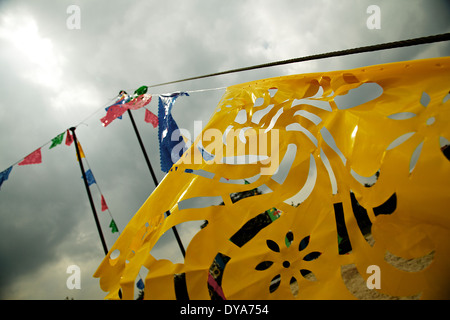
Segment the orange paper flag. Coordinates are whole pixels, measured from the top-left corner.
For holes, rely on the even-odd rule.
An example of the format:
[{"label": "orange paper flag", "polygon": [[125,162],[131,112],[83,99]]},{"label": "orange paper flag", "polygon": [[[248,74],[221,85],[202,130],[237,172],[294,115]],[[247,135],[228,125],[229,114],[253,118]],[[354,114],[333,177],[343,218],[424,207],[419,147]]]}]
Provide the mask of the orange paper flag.
[{"label": "orange paper flag", "polygon": [[[83,158],[85,158],[85,156],[82,148],[80,142],[78,142],[77,145],[78,145],[78,149],[80,153],[80,157]],[[79,158],[77,153],[77,159],[79,162]]]}]

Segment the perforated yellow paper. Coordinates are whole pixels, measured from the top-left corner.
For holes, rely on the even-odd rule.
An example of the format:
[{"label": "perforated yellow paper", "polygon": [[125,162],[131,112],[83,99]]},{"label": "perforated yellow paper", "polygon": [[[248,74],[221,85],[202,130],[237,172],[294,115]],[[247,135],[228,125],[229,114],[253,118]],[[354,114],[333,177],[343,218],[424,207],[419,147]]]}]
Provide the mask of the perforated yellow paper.
[{"label": "perforated yellow paper", "polygon": [[[147,268],[144,299],[174,299],[180,296],[180,282],[190,299],[349,299],[362,298],[345,278],[346,270],[352,269],[366,291],[375,292],[382,298],[409,297],[425,299],[450,299],[450,164],[447,146],[450,139],[450,57],[372,66],[350,70],[289,76],[255,81],[229,87],[203,132],[175,165],[129,223],[96,272],[102,289],[109,293],[106,298],[116,299],[120,288],[124,299],[133,299],[141,267]],[[208,222],[193,238],[187,247],[184,264],[155,259],[150,252],[162,235],[181,223],[204,220]],[[181,201],[194,198],[206,200],[207,206],[184,208]],[[415,262],[419,268],[406,268]],[[113,259],[111,253],[120,254]]]}]

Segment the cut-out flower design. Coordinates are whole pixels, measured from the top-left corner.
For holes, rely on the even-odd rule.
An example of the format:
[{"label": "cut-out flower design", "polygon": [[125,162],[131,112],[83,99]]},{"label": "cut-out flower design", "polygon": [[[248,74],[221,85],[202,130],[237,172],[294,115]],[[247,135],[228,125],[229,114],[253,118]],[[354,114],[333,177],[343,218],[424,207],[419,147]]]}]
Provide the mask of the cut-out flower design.
[{"label": "cut-out flower design", "polygon": [[[308,253],[301,258],[300,252],[304,251],[307,247],[310,241],[310,236],[304,237],[300,242],[297,248],[295,248],[293,234],[290,230],[286,235],[285,240],[285,245],[288,250],[284,250],[285,254],[281,252],[280,246],[274,240],[267,240],[266,242],[268,249],[273,252],[273,260],[267,260],[260,263],[254,268],[258,271],[263,271],[276,269],[278,273],[271,279],[269,287],[270,293],[275,292],[280,286],[282,282],[285,283],[289,280],[289,286],[293,295],[296,296],[298,291],[298,284],[297,279],[300,275],[310,281],[315,281],[317,280],[311,270],[305,268],[304,262],[312,261],[320,257],[321,253],[317,251],[313,251]],[[289,275],[290,279],[284,279],[284,275]],[[292,252],[292,250],[298,250],[298,252]],[[291,257],[299,257],[293,259]]]},{"label": "cut-out flower design", "polygon": [[[414,121],[415,118],[419,118],[417,122],[418,124],[416,131],[409,132],[402,135],[396,139],[388,146],[387,150],[395,148],[418,133],[422,138],[420,143],[416,147],[410,159],[410,173],[412,173],[420,155],[426,137],[431,137],[436,134],[436,131],[431,128],[435,126],[444,126],[443,122],[447,118],[443,115],[448,111],[448,105],[444,103],[449,100],[450,92],[441,102],[435,99],[427,93],[423,92],[419,102],[414,111],[416,112],[401,112],[390,115],[388,118],[395,120],[405,121],[410,119]],[[449,146],[449,142],[446,137],[438,136],[440,146],[443,154],[448,158],[445,153],[445,149]],[[428,139],[428,141],[432,141],[432,139]]]}]

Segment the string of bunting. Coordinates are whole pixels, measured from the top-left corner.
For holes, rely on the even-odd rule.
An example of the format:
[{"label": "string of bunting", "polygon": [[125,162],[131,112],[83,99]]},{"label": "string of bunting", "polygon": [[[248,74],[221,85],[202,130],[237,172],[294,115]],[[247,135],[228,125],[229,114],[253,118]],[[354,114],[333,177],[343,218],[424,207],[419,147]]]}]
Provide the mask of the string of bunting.
[{"label": "string of bunting", "polygon": [[[178,127],[171,114],[172,107],[176,99],[180,96],[189,96],[189,93],[203,92],[223,89],[226,87],[179,92],[167,94],[147,94],[148,86],[141,86],[131,96],[122,90],[112,104],[105,108],[106,115],[99,120],[105,128],[117,118],[122,119],[122,115],[129,109],[134,110],[145,108],[144,121],[152,125],[155,129],[160,125],[159,132],[159,140],[161,164],[161,170],[167,173],[173,163],[170,155],[171,149],[171,145],[178,144],[178,142],[169,140],[172,134]],[[49,149],[52,149],[63,143],[65,137],[65,144],[69,147],[74,140],[68,128],[64,132],[60,133],[40,147],[35,150],[22,159],[11,165],[0,173],[0,191],[3,183],[9,179],[13,168],[17,165],[22,166],[42,163],[42,150],[46,145],[50,144]],[[159,96],[158,111],[158,115],[156,115],[146,107],[152,100],[152,96]]]},{"label": "string of bunting", "polygon": [[[169,171],[173,164],[178,159],[173,159],[171,154],[174,146],[181,143],[183,145],[177,157],[181,157],[182,153],[185,148],[185,142],[182,135],[178,133],[178,137],[173,139],[174,132],[180,132],[176,123],[172,116],[171,111],[176,99],[181,96],[189,96],[188,92],[176,92],[169,94],[160,94],[158,101],[158,115],[156,115],[146,107],[152,100],[152,95],[147,93],[148,86],[141,86],[131,96],[122,90],[111,105],[105,108],[106,115],[100,119],[101,124],[106,127],[116,119],[122,119],[122,115],[128,110],[137,110],[143,108],[145,109],[144,121],[150,124],[156,129],[159,125],[158,132],[158,136],[160,155],[161,170],[165,172]],[[41,149],[50,143],[50,150],[62,144],[65,136],[65,146],[71,146],[74,141],[74,139],[68,128],[65,131],[57,135],[49,141],[19,161],[0,173],[0,189],[4,181],[8,180],[12,170],[15,165],[23,166],[42,163],[42,154]],[[105,198],[95,178],[80,142],[77,140],[77,144],[80,156],[77,155],[77,161],[84,161],[88,168],[85,172],[88,187],[95,184],[100,195],[101,212],[107,211],[111,219],[109,226],[112,234],[116,233],[120,233],[119,229],[106,202]],[[145,287],[141,277],[136,285],[141,291]],[[191,91],[190,92],[204,92],[214,90],[226,89],[224,88],[216,88]]]},{"label": "string of bunting", "polygon": [[[110,210],[109,209],[102,191],[101,191],[100,187],[95,178],[91,168],[84,152],[79,141],[78,142],[78,148],[80,152],[80,157],[85,160],[84,161],[87,165],[88,169],[85,172],[86,177],[88,184],[89,187],[94,184],[97,188],[99,195],[100,193],[100,198],[101,210],[102,212],[106,211],[108,212],[111,219],[109,226],[111,229],[111,233],[115,233],[117,232],[120,234],[119,230]],[[80,161],[80,158],[76,160]]]},{"label": "string of bunting", "polygon": [[[158,94],[158,115],[156,115],[146,107],[152,100],[152,95],[147,93],[148,86],[141,86],[131,96],[122,90],[111,105],[105,108],[106,115],[99,120],[105,128],[117,118],[122,119],[122,115],[128,110],[137,110],[143,108],[145,109],[144,122],[151,124],[154,128],[158,128],[158,138],[160,153],[160,158],[161,170],[168,173],[172,166],[178,159],[171,154],[175,145],[183,144],[177,157],[181,157],[182,153],[186,149],[184,137],[179,134],[178,126],[172,116],[171,112],[176,99],[181,96],[189,96],[189,93],[226,89],[224,88],[205,89],[183,92],[176,92],[168,94]],[[70,147],[75,140],[68,128],[25,157],[0,173],[0,189],[4,181],[8,180],[12,170],[15,165],[22,166],[42,163],[42,150],[46,145],[50,144],[50,150],[62,144],[65,137],[65,145]],[[101,212],[107,211],[111,219],[109,226],[111,233],[120,233],[119,229],[106,202],[105,198],[95,178],[79,140],[77,144],[80,156],[76,153],[77,161],[82,161],[86,163],[88,168],[85,172],[84,171],[89,189],[91,185],[96,185],[100,198]],[[142,279],[137,284],[138,288],[142,290],[144,286]],[[95,113],[83,120],[85,121],[94,115]],[[177,133],[179,135],[174,138]]]}]

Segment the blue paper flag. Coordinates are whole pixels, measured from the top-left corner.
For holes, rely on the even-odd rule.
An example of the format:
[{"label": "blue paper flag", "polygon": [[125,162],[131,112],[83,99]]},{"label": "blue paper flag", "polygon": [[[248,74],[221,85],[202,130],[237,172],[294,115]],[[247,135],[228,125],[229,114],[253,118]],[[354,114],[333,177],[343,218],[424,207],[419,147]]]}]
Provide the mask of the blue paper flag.
[{"label": "blue paper flag", "polygon": [[92,171],[89,168],[85,173],[88,184],[88,186],[92,185],[93,183],[97,183],[96,182],[93,175]]},{"label": "blue paper flag", "polygon": [[185,92],[178,92],[168,95],[159,95],[158,112],[158,120],[159,124],[158,135],[160,151],[160,158],[161,170],[164,172],[168,172],[174,163],[177,162],[183,153],[187,148],[183,138],[177,125],[171,114],[171,110],[177,98],[184,95],[189,96],[189,94]]},{"label": "blue paper flag", "polygon": [[8,180],[10,172],[12,171],[12,166],[10,167],[9,168],[5,170],[0,173],[0,188],[4,181]]}]

